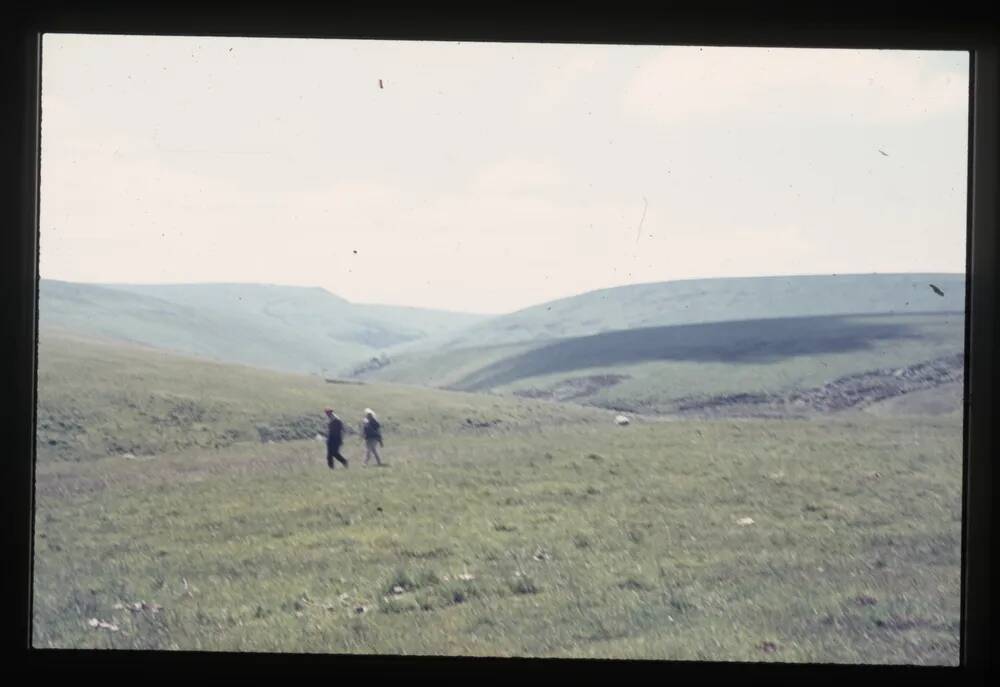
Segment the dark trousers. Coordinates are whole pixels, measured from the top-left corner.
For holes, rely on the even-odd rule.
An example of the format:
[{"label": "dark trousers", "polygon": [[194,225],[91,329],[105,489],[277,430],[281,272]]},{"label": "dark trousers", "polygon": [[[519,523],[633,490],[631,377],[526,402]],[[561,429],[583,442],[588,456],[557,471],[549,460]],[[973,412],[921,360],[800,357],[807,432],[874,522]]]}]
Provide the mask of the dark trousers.
[{"label": "dark trousers", "polygon": [[340,461],[344,466],[348,465],[347,461],[340,453],[341,444],[327,444],[327,463],[330,468],[335,468],[334,458]]}]

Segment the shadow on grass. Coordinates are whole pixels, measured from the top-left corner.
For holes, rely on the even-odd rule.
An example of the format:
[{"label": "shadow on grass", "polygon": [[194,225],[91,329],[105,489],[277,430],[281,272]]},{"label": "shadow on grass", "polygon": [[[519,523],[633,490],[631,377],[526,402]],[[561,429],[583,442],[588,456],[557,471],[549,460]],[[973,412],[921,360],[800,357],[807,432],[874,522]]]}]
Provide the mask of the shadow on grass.
[{"label": "shadow on grass", "polygon": [[[631,329],[560,340],[494,363],[460,381],[453,388],[468,391],[475,391],[511,383],[523,378],[583,369],[657,361],[718,362],[736,364],[770,363],[799,356],[857,351],[871,349],[879,342],[921,339],[922,334],[918,327],[890,320],[892,315],[870,316],[829,316],[765,319]],[[947,318],[949,312],[933,315]]]}]

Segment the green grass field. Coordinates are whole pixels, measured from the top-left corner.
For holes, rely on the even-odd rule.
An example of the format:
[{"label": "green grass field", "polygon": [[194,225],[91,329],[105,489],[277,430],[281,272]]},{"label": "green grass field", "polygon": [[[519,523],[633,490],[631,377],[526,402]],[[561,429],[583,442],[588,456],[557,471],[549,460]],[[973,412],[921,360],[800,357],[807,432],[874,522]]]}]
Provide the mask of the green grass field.
[{"label": "green grass field", "polygon": [[495,433],[539,425],[554,426],[569,422],[600,421],[612,416],[606,411],[565,404],[523,401],[506,397],[414,388],[396,385],[331,384],[314,376],[288,374],[187,358],[157,350],[109,344],[43,330],[39,344],[37,443],[40,463],[52,460],[85,460],[130,452],[140,456],[187,448],[216,449],[236,443],[261,440],[261,431],[306,439],[325,429],[324,406],[332,406],[350,427],[357,424],[365,407],[376,408],[389,432],[406,436],[435,435],[475,431],[468,423],[490,423]]},{"label": "green grass field", "polygon": [[[117,648],[941,664],[958,664],[961,503],[961,416],[896,417],[859,413],[814,421],[673,421],[638,418],[629,427],[615,427],[608,411],[512,398],[378,385],[332,385],[316,380],[43,336],[39,370],[40,443],[36,474],[34,637],[35,647]],[[351,420],[368,404],[380,411],[386,423],[385,468],[363,467],[359,438],[348,438],[349,470],[326,468],[323,445],[313,440],[262,443],[253,431],[262,423],[279,426],[332,402]],[[65,417],[83,428],[63,445],[43,445],[42,433],[55,440]],[[90,627],[92,618],[117,628]],[[135,460],[117,454],[132,447]]]}]

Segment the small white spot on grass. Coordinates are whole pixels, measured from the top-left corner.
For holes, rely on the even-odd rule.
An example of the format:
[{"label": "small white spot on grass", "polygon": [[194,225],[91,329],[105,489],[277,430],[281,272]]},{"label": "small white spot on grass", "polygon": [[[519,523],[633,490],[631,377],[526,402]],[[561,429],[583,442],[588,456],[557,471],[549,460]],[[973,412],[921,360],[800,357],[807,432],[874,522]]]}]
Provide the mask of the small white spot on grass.
[{"label": "small white spot on grass", "polygon": [[742,526],[746,526],[754,524],[754,520],[749,517],[740,518],[736,521],[738,525]]},{"label": "small white spot on grass", "polygon": [[119,627],[115,624],[100,620],[96,618],[92,618],[88,621],[88,625],[92,628],[97,629],[104,629],[113,632],[119,632]]}]

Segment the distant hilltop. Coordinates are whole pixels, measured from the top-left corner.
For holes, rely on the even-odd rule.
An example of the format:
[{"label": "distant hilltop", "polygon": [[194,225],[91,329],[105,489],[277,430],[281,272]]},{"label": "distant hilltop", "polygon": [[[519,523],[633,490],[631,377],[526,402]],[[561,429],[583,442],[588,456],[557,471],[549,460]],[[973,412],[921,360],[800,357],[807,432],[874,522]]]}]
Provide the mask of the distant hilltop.
[{"label": "distant hilltop", "polygon": [[[960,274],[877,274],[701,279],[612,287],[540,304],[508,314],[492,316],[407,307],[352,303],[323,289],[259,284],[176,284],[162,285],[84,284],[42,279],[39,297],[39,321],[43,333],[48,328],[104,340],[127,342],[211,359],[279,370],[335,376],[354,374],[423,384],[441,381],[442,375],[428,369],[413,371],[434,352],[481,350],[470,370],[489,358],[484,349],[500,346],[530,348],[538,344],[619,331],[746,320],[864,314],[962,313],[965,301],[965,277]],[[457,369],[470,362],[458,354],[432,364]]]}]

